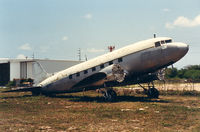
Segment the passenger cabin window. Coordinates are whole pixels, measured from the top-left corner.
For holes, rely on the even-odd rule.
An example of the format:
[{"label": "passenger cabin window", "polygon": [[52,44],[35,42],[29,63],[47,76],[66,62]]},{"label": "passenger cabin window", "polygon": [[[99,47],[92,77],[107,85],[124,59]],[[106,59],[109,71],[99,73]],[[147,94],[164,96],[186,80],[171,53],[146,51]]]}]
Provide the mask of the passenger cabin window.
[{"label": "passenger cabin window", "polygon": [[94,67],[93,66],[92,71],[96,71],[96,67]]},{"label": "passenger cabin window", "polygon": [[122,62],[123,61],[122,58],[118,58],[118,62]]},{"label": "passenger cabin window", "polygon": [[100,65],[101,70],[103,67],[104,69],[104,64]]},{"label": "passenger cabin window", "polygon": [[158,41],[159,42],[155,42],[155,47],[161,46],[160,42]]},{"label": "passenger cabin window", "polygon": [[87,74],[88,72],[88,70],[84,70],[84,74]]},{"label": "passenger cabin window", "polygon": [[69,79],[72,79],[72,75],[69,75]]},{"label": "passenger cabin window", "polygon": [[161,44],[165,44],[165,41],[163,40],[162,39]]},{"label": "passenger cabin window", "polygon": [[170,40],[165,40],[165,43],[172,43],[172,42],[171,38]]},{"label": "passenger cabin window", "polygon": [[109,65],[112,65],[113,63],[113,61],[109,61]]},{"label": "passenger cabin window", "polygon": [[76,73],[77,78],[79,75],[80,77],[80,73]]}]

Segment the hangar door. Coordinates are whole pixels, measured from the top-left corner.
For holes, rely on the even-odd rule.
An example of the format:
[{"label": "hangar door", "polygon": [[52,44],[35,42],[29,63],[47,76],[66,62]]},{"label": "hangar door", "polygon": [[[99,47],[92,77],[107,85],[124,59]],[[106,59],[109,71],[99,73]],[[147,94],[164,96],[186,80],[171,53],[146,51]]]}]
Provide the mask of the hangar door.
[{"label": "hangar door", "polygon": [[0,85],[3,86],[7,84],[8,84],[8,83],[10,80],[10,63],[1,63],[0,66]]},{"label": "hangar door", "polygon": [[26,79],[27,77],[27,62],[21,62],[20,65],[20,78],[22,79]]}]

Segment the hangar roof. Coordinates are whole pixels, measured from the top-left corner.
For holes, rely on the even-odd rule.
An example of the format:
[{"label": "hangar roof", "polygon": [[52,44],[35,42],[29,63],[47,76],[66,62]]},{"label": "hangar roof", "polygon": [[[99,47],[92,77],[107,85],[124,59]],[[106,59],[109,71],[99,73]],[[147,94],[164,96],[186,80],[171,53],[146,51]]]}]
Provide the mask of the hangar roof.
[{"label": "hangar roof", "polygon": [[16,59],[4,58],[0,58],[0,63],[16,62],[29,62],[42,61],[52,61],[56,62],[54,61],[61,62],[79,62],[81,61],[67,60],[58,60],[44,59],[34,59],[30,58],[24,59],[18,59],[14,58]]}]

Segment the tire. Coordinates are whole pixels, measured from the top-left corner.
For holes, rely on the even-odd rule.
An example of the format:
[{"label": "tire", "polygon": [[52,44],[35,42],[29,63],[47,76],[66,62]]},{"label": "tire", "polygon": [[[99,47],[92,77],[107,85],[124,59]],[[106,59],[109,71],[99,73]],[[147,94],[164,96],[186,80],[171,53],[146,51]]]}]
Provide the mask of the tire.
[{"label": "tire", "polygon": [[110,89],[106,91],[103,95],[106,101],[112,101],[116,99],[117,95],[115,91],[111,89]]},{"label": "tire", "polygon": [[159,91],[155,88],[150,88],[149,90],[148,88],[147,94],[149,98],[158,98],[159,96]]}]

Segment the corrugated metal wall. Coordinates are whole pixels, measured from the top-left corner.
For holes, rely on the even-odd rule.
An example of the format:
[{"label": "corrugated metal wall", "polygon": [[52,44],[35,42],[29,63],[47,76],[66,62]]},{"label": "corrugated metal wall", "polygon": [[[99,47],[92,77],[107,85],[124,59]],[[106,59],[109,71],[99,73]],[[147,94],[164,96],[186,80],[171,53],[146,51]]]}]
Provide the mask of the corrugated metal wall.
[{"label": "corrugated metal wall", "polygon": [[20,62],[20,78],[22,79],[26,79],[27,77],[27,62]]},{"label": "corrugated metal wall", "polygon": [[9,59],[5,61],[4,60],[0,60],[0,85],[4,85],[13,80],[14,79],[25,79],[30,78],[34,79],[35,83],[37,83],[45,79],[50,74],[63,70],[77,64],[81,63],[81,61],[77,61],[61,60],[23,60],[13,59],[9,60]]}]

